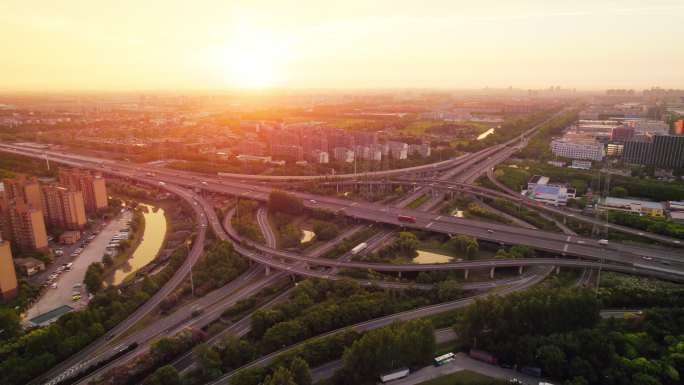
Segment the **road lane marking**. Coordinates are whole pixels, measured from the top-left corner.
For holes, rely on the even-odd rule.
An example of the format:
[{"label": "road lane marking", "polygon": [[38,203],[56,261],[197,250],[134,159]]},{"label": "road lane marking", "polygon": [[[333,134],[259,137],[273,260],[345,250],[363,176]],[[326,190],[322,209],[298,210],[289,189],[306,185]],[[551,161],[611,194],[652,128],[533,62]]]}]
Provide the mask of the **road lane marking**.
[{"label": "road lane marking", "polygon": [[437,217],[436,216],[435,220],[438,221],[443,217],[441,215]]},{"label": "road lane marking", "polygon": [[571,238],[571,236],[568,236],[566,240],[566,242],[570,242]]},{"label": "road lane marking", "polygon": [[564,245],[563,252],[567,252],[568,248],[569,245],[567,243]]}]

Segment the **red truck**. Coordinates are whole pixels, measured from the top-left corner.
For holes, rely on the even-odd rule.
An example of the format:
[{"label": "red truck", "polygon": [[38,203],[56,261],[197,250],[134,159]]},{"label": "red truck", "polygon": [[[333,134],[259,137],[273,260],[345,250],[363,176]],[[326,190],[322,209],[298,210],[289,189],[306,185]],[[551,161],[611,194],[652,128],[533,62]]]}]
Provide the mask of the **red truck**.
[{"label": "red truck", "polygon": [[477,360],[485,362],[490,364],[495,365],[498,363],[498,358],[489,353],[481,350],[474,349],[470,349],[469,354],[470,357]]},{"label": "red truck", "polygon": [[403,215],[399,215],[397,218],[399,221],[404,222],[416,223],[416,218],[411,216]]}]

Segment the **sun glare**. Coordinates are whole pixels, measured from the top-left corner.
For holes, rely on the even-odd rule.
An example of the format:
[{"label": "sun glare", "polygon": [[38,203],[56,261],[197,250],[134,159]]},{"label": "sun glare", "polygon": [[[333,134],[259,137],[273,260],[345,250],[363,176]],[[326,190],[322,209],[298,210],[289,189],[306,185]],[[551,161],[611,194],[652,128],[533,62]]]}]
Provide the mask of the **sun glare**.
[{"label": "sun glare", "polygon": [[235,86],[243,88],[264,88],[276,85],[284,81],[284,69],[289,53],[285,48],[287,43],[283,38],[279,39],[263,31],[254,31],[242,27],[233,37],[229,44],[220,48],[220,65],[228,82]]}]

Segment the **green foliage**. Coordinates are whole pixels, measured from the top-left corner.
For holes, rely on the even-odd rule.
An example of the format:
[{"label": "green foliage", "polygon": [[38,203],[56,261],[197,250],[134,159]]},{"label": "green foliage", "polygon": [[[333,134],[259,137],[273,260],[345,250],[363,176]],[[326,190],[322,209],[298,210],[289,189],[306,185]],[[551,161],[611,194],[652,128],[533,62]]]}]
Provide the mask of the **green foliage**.
[{"label": "green foliage", "polygon": [[0,332],[0,341],[13,338],[19,336],[21,332],[21,327],[20,318],[14,310],[4,307],[0,307],[0,330],[3,332]]},{"label": "green foliage", "polygon": [[304,207],[302,201],[294,196],[285,192],[281,191],[274,191],[270,193],[268,205],[269,211],[274,212],[281,212],[293,215],[298,215],[302,213]]},{"label": "green foliage", "polygon": [[608,220],[613,223],[638,229],[653,233],[684,239],[684,225],[679,224],[665,219],[642,216],[635,214],[623,212],[611,212],[608,213]]},{"label": "green foliage", "polygon": [[322,241],[327,241],[333,239],[338,236],[339,232],[339,228],[333,223],[321,221],[314,221],[313,230],[316,234],[316,238]]},{"label": "green foliage", "polygon": [[242,236],[253,241],[258,242],[263,241],[263,236],[255,219],[256,212],[258,208],[258,202],[247,200],[240,200],[237,205],[235,214],[231,219],[231,224],[236,231]]},{"label": "green foliage", "polygon": [[181,385],[181,382],[179,374],[173,366],[169,365],[165,365],[160,368],[147,378],[145,380],[141,385]]},{"label": "green foliage", "polygon": [[[395,292],[373,291],[361,287],[354,281],[345,281],[305,280],[296,287],[289,303],[281,304],[269,309],[256,311],[252,317],[251,337],[260,340],[260,350],[265,354],[294,343],[319,334],[352,324],[428,303],[426,299],[416,298],[407,292]],[[445,288],[445,295],[450,293]]]},{"label": "green foliage", "polygon": [[499,357],[500,361],[540,367],[545,375],[568,384],[606,384],[610,385],[647,384],[680,384],[680,373],[684,368],[684,327],[681,321],[684,317],[684,309],[680,306],[668,309],[655,309],[645,311],[643,316],[627,320],[611,318],[599,321],[598,311],[599,305],[592,292],[584,290],[537,290],[527,293],[519,293],[505,299],[495,298],[479,301],[465,311],[457,329],[462,343],[485,350]]},{"label": "green foliage", "polygon": [[103,263],[95,262],[90,264],[87,270],[85,275],[84,282],[87,288],[90,293],[96,293],[100,291],[102,287],[103,279],[104,268],[102,264]]},{"label": "green foliage", "polygon": [[610,195],[614,197],[625,197],[628,195],[628,191],[623,187],[619,186],[616,186],[612,188],[610,192]]},{"label": "green foliage", "polygon": [[437,298],[439,302],[445,302],[453,300],[460,298],[463,293],[463,290],[459,282],[454,280],[446,280],[441,282],[437,283]]},{"label": "green foliage", "polygon": [[232,280],[247,269],[249,263],[244,258],[234,251],[232,244],[227,241],[215,241],[206,249],[202,258],[193,269],[194,278],[197,283],[196,294],[201,295],[223,285]]},{"label": "green foliage", "polygon": [[410,232],[400,232],[399,237],[390,244],[384,247],[373,254],[365,257],[360,257],[366,260],[375,262],[390,261],[399,258],[404,258],[413,259],[418,255],[417,250],[420,244],[420,242],[416,236],[416,235]]},{"label": "green foliage", "polygon": [[555,223],[540,216],[537,212],[522,206],[518,207],[513,203],[503,199],[496,199],[489,202],[490,205],[508,214],[521,219],[533,225],[538,228],[546,230],[556,230]]},{"label": "green foliage", "polygon": [[431,360],[435,347],[434,329],[430,321],[424,320],[416,320],[401,324],[397,324],[387,327],[369,331],[359,340],[355,342],[343,355],[344,365],[342,373],[338,378],[344,378],[345,383],[359,383],[391,370],[407,366],[416,366],[427,363]]},{"label": "green foliage", "polygon": [[632,308],[657,307],[655,306],[667,307],[684,306],[684,286],[649,278],[632,276],[609,272],[604,272],[601,276],[601,283],[599,291],[599,296],[606,307],[613,308]]},{"label": "green foliage", "polygon": [[476,255],[479,250],[479,245],[477,241],[474,237],[463,235],[458,235],[450,238],[447,242],[445,246],[450,250],[454,252],[460,252],[470,258]]},{"label": "green foliage", "polygon": [[577,120],[577,113],[575,111],[566,113],[554,118],[540,127],[537,134],[531,138],[526,147],[521,150],[517,156],[530,159],[547,159],[552,157],[549,146],[551,139],[555,136],[559,136],[566,127]]}]

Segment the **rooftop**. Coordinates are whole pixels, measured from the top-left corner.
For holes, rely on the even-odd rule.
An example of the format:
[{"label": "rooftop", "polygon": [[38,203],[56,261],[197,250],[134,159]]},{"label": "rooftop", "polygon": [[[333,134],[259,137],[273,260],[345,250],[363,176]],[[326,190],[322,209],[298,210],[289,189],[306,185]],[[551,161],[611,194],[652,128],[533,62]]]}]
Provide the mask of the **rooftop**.
[{"label": "rooftop", "polygon": [[622,206],[639,205],[643,207],[654,209],[663,209],[663,205],[661,203],[657,202],[646,201],[633,199],[629,199],[610,197],[606,197],[603,203],[609,206]]}]

